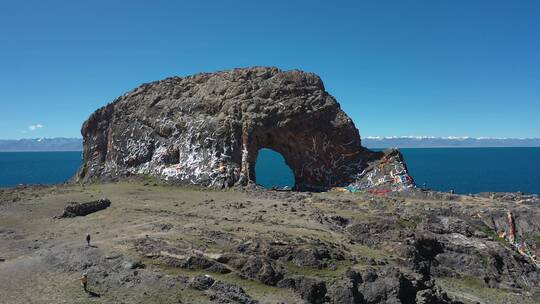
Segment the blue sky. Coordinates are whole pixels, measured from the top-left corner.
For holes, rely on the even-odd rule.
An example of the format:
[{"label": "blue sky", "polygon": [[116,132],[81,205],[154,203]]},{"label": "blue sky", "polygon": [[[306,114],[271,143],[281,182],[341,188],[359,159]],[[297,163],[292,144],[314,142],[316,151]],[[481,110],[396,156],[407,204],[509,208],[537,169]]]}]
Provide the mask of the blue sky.
[{"label": "blue sky", "polygon": [[0,139],[39,137],[80,137],[80,126],[90,113],[140,84],[174,75],[184,76],[194,73],[257,65],[276,66],[283,69],[300,69],[319,74],[330,92],[354,120],[362,136],[428,135],[433,136],[540,137],[540,1],[439,1],[435,0],[415,1],[160,1],[0,1]]}]

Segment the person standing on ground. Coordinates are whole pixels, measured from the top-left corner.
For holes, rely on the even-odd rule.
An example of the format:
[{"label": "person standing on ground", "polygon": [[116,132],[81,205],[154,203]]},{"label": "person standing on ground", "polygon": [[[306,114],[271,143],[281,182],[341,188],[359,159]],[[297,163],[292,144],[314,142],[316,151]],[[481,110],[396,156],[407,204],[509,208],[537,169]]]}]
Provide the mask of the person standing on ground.
[{"label": "person standing on ground", "polygon": [[91,237],[89,233],[86,235],[87,246],[90,246],[90,243]]},{"label": "person standing on ground", "polygon": [[86,292],[88,292],[87,287],[88,280],[88,276],[87,273],[83,273],[82,277],[80,279],[82,287],[83,285],[83,290]]}]

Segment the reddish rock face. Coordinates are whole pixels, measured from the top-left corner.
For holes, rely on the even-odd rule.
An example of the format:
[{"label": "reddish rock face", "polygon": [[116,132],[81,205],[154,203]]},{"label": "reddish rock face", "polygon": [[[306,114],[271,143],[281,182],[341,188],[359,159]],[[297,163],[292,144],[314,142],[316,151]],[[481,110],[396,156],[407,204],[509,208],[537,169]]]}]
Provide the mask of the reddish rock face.
[{"label": "reddish rock face", "polygon": [[131,175],[148,175],[170,182],[220,187],[256,182],[255,167],[258,151],[263,148],[270,148],[282,154],[295,176],[295,187],[299,189],[323,188],[350,185],[354,188],[384,187],[396,190],[409,187],[413,185],[399,152],[372,152],[362,147],[359,133],[351,119],[343,112],[334,98],[325,91],[323,83],[317,75],[298,71],[281,71],[276,68],[255,67],[214,73],[199,74],[182,78],[174,77],[141,86],[93,113],[83,126],[81,131],[84,138],[84,162],[76,177],[80,181],[88,181],[127,177]]}]

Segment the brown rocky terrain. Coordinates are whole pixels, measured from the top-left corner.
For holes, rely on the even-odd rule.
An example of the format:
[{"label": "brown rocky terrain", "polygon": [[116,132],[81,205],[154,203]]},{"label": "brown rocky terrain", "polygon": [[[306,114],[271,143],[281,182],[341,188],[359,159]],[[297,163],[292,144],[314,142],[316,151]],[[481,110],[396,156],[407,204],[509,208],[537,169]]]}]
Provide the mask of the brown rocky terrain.
[{"label": "brown rocky terrain", "polygon": [[[540,202],[538,197],[519,194],[486,194],[466,196],[416,190],[376,195],[368,192],[342,193],[280,192],[251,187],[241,189],[217,190],[156,185],[149,181],[101,184],[40,187],[20,187],[0,190],[0,298],[2,303],[460,303],[538,303],[540,276],[537,257],[540,240]],[[84,216],[60,218],[66,207],[73,206],[72,202],[95,202],[107,197],[111,206]],[[90,294],[83,291],[78,280],[83,272],[88,273]],[[85,237],[88,232],[92,237],[91,246],[86,246]]]}]

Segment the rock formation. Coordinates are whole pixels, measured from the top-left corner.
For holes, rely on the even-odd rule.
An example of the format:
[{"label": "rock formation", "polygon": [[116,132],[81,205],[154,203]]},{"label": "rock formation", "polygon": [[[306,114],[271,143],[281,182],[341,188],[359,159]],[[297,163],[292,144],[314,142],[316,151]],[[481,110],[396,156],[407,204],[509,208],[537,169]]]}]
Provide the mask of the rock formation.
[{"label": "rock formation", "polygon": [[243,185],[256,181],[255,164],[259,149],[270,148],[282,154],[287,164],[294,172],[296,189],[316,189],[332,187],[402,189],[414,186],[401,156],[398,151],[374,152],[362,147],[359,133],[351,119],[343,112],[335,99],[327,93],[321,80],[317,75],[300,71],[282,71],[276,68],[256,67],[212,73],[203,73],[183,78],[173,77],[140,86],[92,114],[81,129],[84,140],[84,162],[74,179],[81,182],[122,178],[134,175],[152,176],[160,180],[183,184],[193,184],[217,187],[228,187],[237,184]]},{"label": "rock formation", "polygon": [[63,212],[60,216],[60,218],[83,216],[103,210],[109,207],[111,204],[110,200],[106,198],[98,200],[83,203],[73,202],[69,203],[69,205],[64,208]]}]

